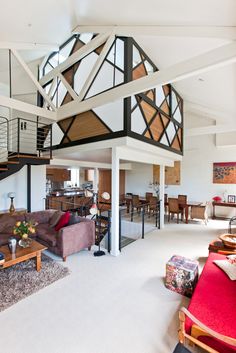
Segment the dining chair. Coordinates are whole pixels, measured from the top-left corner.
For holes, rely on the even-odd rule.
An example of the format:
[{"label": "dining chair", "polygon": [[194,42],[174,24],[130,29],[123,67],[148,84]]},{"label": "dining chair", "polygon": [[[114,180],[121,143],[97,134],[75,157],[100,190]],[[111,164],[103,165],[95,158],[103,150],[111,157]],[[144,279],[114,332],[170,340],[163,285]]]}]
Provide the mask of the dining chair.
[{"label": "dining chair", "polygon": [[208,222],[208,214],[209,202],[205,202],[207,203],[204,205],[197,205],[191,206],[191,219],[199,219],[204,220],[206,226]]},{"label": "dining chair", "polygon": [[157,211],[157,197],[156,197],[152,195],[150,198],[149,205],[149,218],[152,212],[154,216],[155,211],[156,213]]},{"label": "dining chair", "polygon": [[168,209],[168,195],[166,192],[164,195],[164,205],[165,215],[167,213]]},{"label": "dining chair", "polygon": [[178,195],[178,202],[184,204],[188,203],[187,202],[187,195]]},{"label": "dining chair", "polygon": [[151,192],[146,192],[145,197],[148,203],[150,200],[150,199],[153,195],[153,193]]},{"label": "dining chair", "polygon": [[142,204],[139,199],[139,196],[137,195],[132,195],[132,212],[136,207],[137,212],[139,213],[141,209],[142,205]]},{"label": "dining chair", "polygon": [[179,200],[176,198],[169,198],[168,201],[168,222],[170,221],[170,217],[171,213],[172,215],[176,214],[177,216],[177,223],[179,223],[179,216],[181,213],[181,217],[183,221],[183,208],[182,210],[179,206]]}]

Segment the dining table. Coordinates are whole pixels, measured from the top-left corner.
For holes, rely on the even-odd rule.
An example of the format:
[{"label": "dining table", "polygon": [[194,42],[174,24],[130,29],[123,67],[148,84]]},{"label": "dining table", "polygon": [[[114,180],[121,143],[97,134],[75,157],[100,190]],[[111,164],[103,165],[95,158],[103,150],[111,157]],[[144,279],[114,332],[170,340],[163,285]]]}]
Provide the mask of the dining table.
[{"label": "dining table", "polygon": [[[131,212],[130,211],[130,209],[132,202],[132,196],[126,195],[124,199],[126,204],[127,209],[127,213]],[[139,200],[141,204],[147,204],[148,202],[146,198],[145,197],[141,197],[140,195]]]}]

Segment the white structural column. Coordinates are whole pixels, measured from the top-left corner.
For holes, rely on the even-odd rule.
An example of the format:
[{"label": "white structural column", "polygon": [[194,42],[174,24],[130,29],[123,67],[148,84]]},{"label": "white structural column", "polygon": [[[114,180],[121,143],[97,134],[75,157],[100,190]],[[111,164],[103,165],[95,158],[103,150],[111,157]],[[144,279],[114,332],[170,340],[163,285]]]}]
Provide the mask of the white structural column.
[{"label": "white structural column", "polygon": [[98,168],[95,168],[94,171],[94,179],[93,188],[95,193],[99,192],[98,191],[98,186],[99,176],[99,172]]},{"label": "white structural column", "polygon": [[120,252],[119,249],[119,158],[118,151],[117,147],[112,147],[112,210],[111,231],[111,254],[114,256],[118,256]]},{"label": "white structural column", "polygon": [[165,167],[164,165],[160,165],[160,192],[159,194],[161,202],[160,203],[160,228],[161,230],[164,226],[164,208],[165,210],[164,203],[165,185]]}]

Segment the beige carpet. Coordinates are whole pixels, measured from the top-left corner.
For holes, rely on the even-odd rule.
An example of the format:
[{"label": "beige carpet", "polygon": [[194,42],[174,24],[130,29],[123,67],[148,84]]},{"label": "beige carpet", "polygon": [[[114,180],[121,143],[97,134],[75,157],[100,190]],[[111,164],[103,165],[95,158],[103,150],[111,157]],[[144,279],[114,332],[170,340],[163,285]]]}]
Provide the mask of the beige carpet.
[{"label": "beige carpet", "polygon": [[6,353],[171,353],[177,341],[177,312],[180,305],[187,304],[188,300],[166,289],[163,284],[163,277],[165,273],[165,262],[174,254],[178,254],[193,258],[200,258],[204,260],[208,253],[207,248],[209,241],[217,237],[227,226],[227,222],[211,221],[207,227],[201,224],[169,224],[164,230],[151,233],[143,240],[138,240],[123,249],[122,253],[119,257],[105,256],[98,258],[93,257],[92,252],[84,251],[68,258],[66,265],[71,269],[71,274],[23,300],[0,314],[1,340],[1,350]]}]

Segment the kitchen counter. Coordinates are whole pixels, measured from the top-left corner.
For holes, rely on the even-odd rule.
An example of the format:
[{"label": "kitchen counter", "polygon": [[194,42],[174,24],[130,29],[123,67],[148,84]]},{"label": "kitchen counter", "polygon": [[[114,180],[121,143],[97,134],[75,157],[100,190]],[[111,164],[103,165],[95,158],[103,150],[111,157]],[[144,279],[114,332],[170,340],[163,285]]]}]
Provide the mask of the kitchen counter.
[{"label": "kitchen counter", "polygon": [[69,197],[76,196],[84,196],[84,191],[85,190],[81,189],[69,188],[71,189],[66,189],[51,191],[47,196],[47,197],[51,197],[66,196],[71,196]]}]

